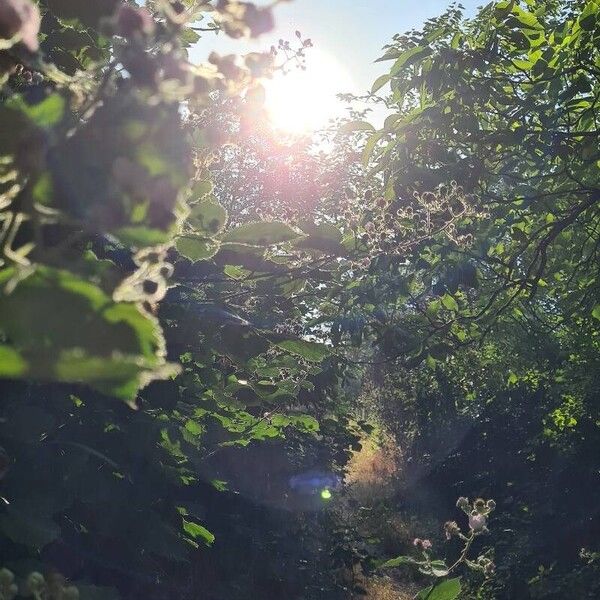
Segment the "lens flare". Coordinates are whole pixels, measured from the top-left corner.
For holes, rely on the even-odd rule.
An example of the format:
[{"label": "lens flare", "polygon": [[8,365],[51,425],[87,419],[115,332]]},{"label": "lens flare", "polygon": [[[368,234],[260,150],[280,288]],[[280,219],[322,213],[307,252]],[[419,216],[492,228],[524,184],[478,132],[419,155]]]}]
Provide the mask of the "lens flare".
[{"label": "lens flare", "polygon": [[293,70],[286,74],[278,74],[272,79],[265,82],[265,106],[271,122],[276,129],[286,133],[299,135],[310,132],[325,126],[330,119],[343,114],[343,104],[336,98],[337,94],[351,91],[354,87],[351,76],[331,55],[314,47],[307,54],[306,70]]},{"label": "lens flare", "polygon": [[328,489],[323,489],[320,494],[322,499],[325,500],[329,500],[332,498],[332,494],[330,490]]}]

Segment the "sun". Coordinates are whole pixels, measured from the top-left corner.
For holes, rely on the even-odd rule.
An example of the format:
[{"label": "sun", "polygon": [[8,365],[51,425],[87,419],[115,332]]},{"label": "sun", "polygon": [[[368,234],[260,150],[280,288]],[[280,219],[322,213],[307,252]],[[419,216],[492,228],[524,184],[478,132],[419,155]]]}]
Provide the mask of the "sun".
[{"label": "sun", "polygon": [[275,129],[291,134],[299,134],[309,133],[322,127],[332,118],[341,115],[343,111],[342,103],[336,98],[337,94],[354,90],[352,78],[333,56],[314,47],[307,55],[306,70],[295,69],[285,74],[279,73],[265,83],[265,107],[270,120]]}]

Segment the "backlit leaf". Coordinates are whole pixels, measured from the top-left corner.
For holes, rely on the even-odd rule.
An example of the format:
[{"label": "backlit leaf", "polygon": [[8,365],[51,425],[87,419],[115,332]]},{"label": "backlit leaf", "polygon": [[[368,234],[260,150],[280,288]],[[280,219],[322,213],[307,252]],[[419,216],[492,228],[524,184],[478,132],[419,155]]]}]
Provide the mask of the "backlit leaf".
[{"label": "backlit leaf", "polygon": [[286,223],[274,221],[275,222],[257,222],[244,224],[234,229],[227,232],[222,238],[224,242],[246,244],[256,246],[268,246],[291,241],[302,237],[304,234],[298,232]]}]

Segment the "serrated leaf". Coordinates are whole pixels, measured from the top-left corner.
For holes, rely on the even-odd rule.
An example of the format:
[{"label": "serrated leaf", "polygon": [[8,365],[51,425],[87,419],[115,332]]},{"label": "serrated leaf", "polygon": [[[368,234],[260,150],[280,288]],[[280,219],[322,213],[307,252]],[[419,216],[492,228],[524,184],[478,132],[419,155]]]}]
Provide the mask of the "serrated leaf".
[{"label": "serrated leaf", "polygon": [[[160,327],[154,318],[144,313],[135,304],[114,302],[103,290],[67,271],[38,265],[34,272],[16,283],[14,290],[7,294],[5,286],[19,276],[15,268],[0,270],[0,286],[5,288],[0,296],[0,330],[7,337],[4,346],[10,348],[12,374],[0,369],[0,377],[19,377],[36,380],[86,383],[104,393],[132,402],[138,390],[154,378],[166,378],[177,372],[175,366],[167,364],[164,359],[164,341]],[[15,352],[22,358],[16,363]]]}]

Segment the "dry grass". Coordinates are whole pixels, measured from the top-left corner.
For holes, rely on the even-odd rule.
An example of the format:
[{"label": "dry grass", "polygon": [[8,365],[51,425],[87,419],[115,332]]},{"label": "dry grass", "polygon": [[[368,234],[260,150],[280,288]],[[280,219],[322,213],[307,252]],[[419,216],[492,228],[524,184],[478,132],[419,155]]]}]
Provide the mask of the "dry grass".
[{"label": "dry grass", "polygon": [[391,438],[385,438],[379,443],[369,438],[364,440],[361,450],[354,453],[347,467],[346,484],[350,489],[353,496],[364,504],[381,498],[392,492],[397,479],[400,454],[398,447]]},{"label": "dry grass", "polygon": [[389,578],[380,577],[367,580],[364,586],[367,591],[366,600],[412,600],[417,590],[412,587],[401,588]]}]

